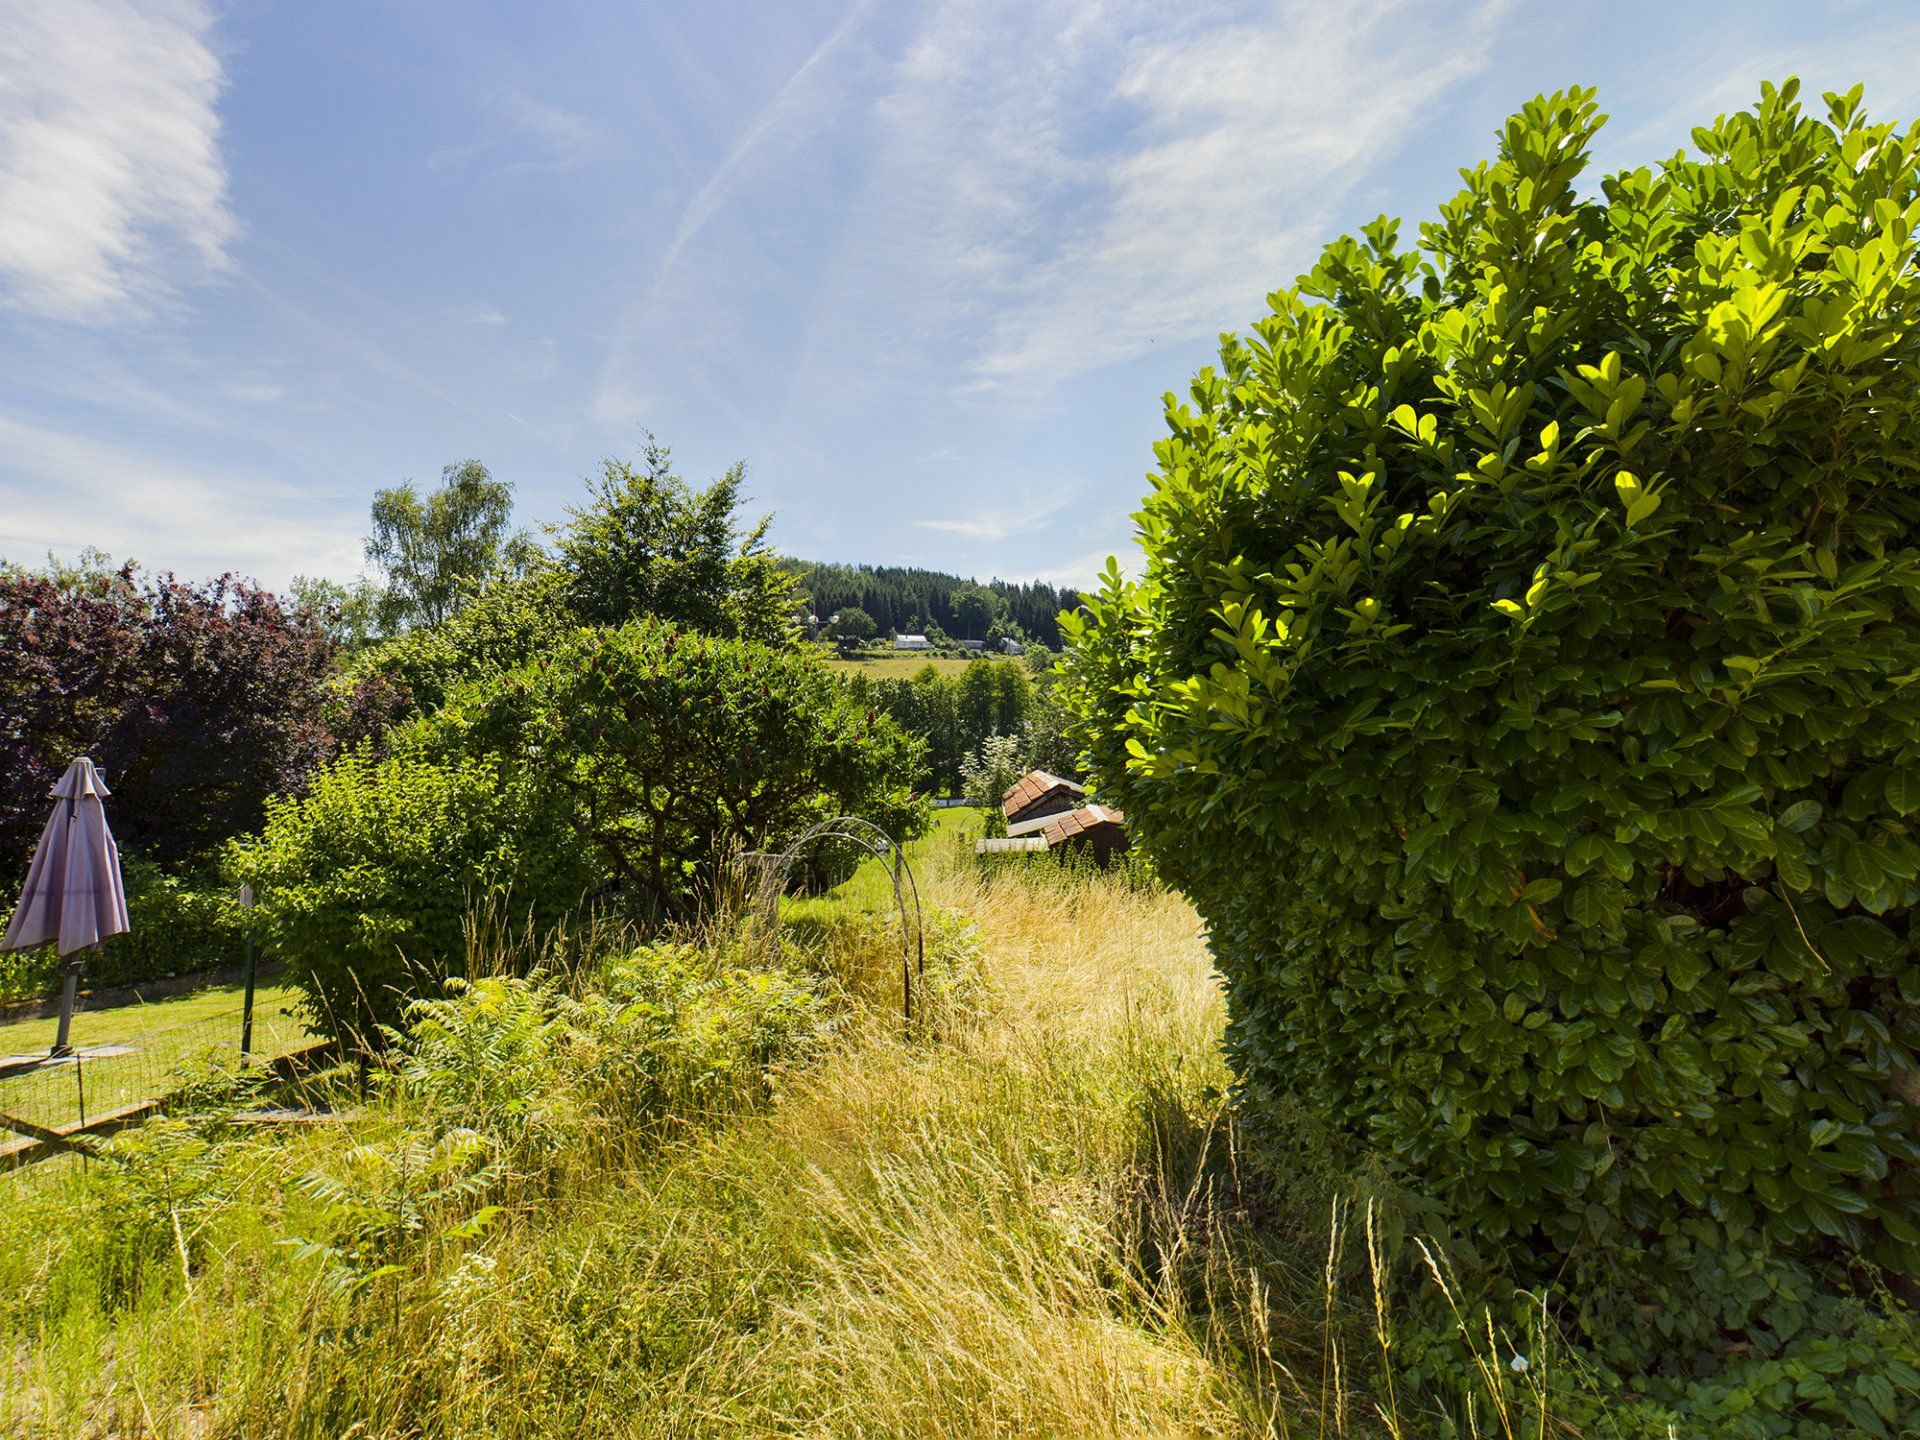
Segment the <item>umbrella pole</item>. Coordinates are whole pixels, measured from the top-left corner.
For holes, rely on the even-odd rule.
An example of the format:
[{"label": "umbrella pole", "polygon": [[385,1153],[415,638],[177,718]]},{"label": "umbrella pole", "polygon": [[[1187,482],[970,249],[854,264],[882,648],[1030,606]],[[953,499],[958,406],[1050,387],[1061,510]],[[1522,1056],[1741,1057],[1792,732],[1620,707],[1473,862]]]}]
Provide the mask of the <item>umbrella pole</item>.
[{"label": "umbrella pole", "polygon": [[70,1029],[77,996],[77,990],[81,969],[81,961],[73,960],[66,965],[59,1013],[56,1039],[51,1052],[52,1057],[63,1057],[71,1054]]}]

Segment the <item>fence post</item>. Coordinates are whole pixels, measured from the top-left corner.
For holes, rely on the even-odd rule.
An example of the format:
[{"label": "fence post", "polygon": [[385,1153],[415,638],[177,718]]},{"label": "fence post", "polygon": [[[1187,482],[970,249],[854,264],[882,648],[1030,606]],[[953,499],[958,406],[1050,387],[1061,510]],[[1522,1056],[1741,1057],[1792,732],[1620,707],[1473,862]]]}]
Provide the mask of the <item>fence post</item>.
[{"label": "fence post", "polygon": [[[256,951],[250,923],[247,928],[245,984],[242,1031],[240,1050],[243,1060],[251,1054],[256,974]],[[242,908],[251,908],[254,902],[254,893],[250,884],[243,884],[240,889],[239,902]]]}]

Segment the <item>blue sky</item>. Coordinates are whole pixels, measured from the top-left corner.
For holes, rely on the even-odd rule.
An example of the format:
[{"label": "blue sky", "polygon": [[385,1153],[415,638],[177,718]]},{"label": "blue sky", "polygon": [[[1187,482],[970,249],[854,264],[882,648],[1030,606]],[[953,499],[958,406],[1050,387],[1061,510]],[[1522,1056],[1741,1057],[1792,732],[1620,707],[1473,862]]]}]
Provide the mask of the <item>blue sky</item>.
[{"label": "blue sky", "polygon": [[1332,237],[1384,211],[1419,219],[1457,187],[1455,169],[1487,155],[1499,120],[1538,90],[1594,84],[1609,115],[1600,163],[1645,163],[1682,146],[1693,123],[1747,102],[1762,78],[1801,73],[1811,93],[1864,80],[1875,115],[1920,115],[1920,6],[1904,3],[1353,3],[787,3],[718,4],[0,0],[0,555],[26,560],[91,544],[186,574],[355,575],[372,490],[473,455],[514,485],[523,522],[557,519],[604,454],[631,454],[651,428],[698,480],[741,458],[787,552],[1080,583],[1127,545],[1165,390],[1176,387]]}]

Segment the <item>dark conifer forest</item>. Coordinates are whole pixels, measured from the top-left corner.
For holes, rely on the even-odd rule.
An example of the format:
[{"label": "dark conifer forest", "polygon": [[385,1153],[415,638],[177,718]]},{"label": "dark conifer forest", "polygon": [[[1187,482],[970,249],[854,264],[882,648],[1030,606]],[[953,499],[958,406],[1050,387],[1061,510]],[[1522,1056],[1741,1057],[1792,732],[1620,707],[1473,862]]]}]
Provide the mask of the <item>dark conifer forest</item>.
[{"label": "dark conifer forest", "polygon": [[873,617],[881,633],[925,631],[929,623],[956,635],[962,628],[953,604],[955,593],[976,583],[994,595],[1008,621],[1027,638],[1057,650],[1061,644],[1057,618],[1061,611],[1077,608],[1082,601],[1078,591],[1041,582],[973,581],[948,573],[917,568],[787,560],[782,563],[798,576],[798,588],[822,619],[845,606],[857,606]]}]

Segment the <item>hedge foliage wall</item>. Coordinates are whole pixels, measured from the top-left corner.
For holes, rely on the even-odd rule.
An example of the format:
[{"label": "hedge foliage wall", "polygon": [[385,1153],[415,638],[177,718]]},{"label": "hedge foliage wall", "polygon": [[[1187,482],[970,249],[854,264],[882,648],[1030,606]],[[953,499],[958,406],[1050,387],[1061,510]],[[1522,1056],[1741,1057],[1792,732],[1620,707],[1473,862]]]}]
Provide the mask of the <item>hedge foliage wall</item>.
[{"label": "hedge foliage wall", "polygon": [[1435,1208],[1469,1262],[1554,1294],[1602,1357],[1629,1371],[1711,1369],[1731,1344],[1769,1354],[1874,1265],[1920,1274],[1920,1113],[1895,1093],[1920,1056],[1920,982],[1909,918],[1920,892],[1920,549],[1919,131],[1866,123],[1857,89],[1809,117],[1790,83],[1694,135],[1697,156],[1603,177],[1583,173],[1600,117],[1586,90],[1536,100],[1505,125],[1498,153],[1408,246],[1388,219],[1341,240],[1168,409],[1154,487],[1137,519],[1147,564],[1137,584],[1111,574],[1074,642],[1072,696],[1099,779],[1161,871],[1197,902],[1230,985],[1231,1041],[1254,1110],[1325,1115],[1350,1150],[1384,1157],[1408,1193]]}]

